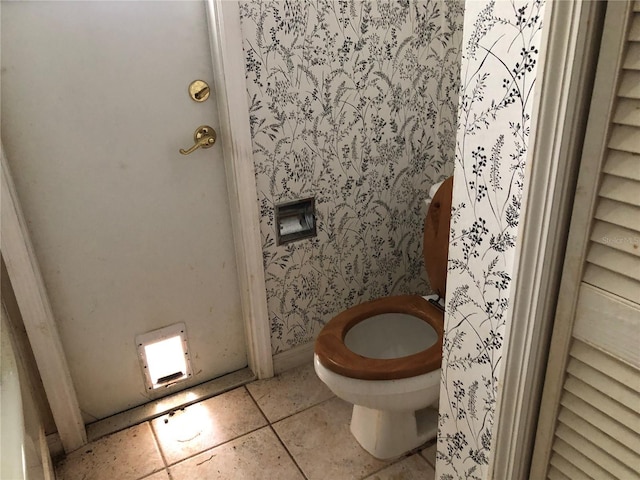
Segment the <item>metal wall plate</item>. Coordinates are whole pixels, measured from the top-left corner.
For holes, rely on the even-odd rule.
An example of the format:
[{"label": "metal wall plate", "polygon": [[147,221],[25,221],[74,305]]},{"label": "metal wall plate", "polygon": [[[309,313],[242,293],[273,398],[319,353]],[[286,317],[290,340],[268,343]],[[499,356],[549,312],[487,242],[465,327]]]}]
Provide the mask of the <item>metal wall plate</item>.
[{"label": "metal wall plate", "polygon": [[280,245],[307,238],[316,236],[317,232],[315,214],[315,199],[312,197],[304,199],[298,200],[281,204],[275,206],[276,236],[276,244]]}]

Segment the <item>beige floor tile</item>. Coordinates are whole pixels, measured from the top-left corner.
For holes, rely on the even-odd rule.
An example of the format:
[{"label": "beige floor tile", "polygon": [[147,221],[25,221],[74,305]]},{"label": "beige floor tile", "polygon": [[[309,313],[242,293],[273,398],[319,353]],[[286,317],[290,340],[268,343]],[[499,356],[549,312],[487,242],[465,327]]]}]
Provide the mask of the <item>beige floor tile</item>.
[{"label": "beige floor tile", "polygon": [[362,449],[350,432],[349,427],[352,406],[338,398],[334,398],[328,401],[285,419],[273,425],[275,430],[307,478],[311,480],[321,480],[330,479],[334,480],[362,478],[385,467],[387,463],[376,459]]},{"label": "beige floor tile", "polygon": [[169,465],[220,444],[238,437],[267,424],[263,416],[244,388],[242,387],[187,407],[172,414],[168,414],[151,421],[161,449]]},{"label": "beige floor tile", "polygon": [[270,422],[274,422],[333,397],[332,393],[316,375],[312,363],[284,372],[273,378],[254,382],[248,385],[247,388]]},{"label": "beige floor tile", "polygon": [[270,428],[266,427],[202,453],[196,456],[170,467],[171,477],[175,480],[195,480],[199,479],[214,480],[305,480]]},{"label": "beige floor tile", "polygon": [[421,454],[433,468],[435,468],[437,445],[436,441],[433,444],[425,448],[420,452]]},{"label": "beige floor tile", "polygon": [[115,479],[124,480],[135,480],[165,467],[149,424],[144,423],[95,441],[69,455],[56,466],[56,474],[57,480],[111,480]]},{"label": "beige floor tile", "polygon": [[419,455],[415,454],[378,472],[367,477],[365,480],[434,480],[435,476],[435,470]]}]

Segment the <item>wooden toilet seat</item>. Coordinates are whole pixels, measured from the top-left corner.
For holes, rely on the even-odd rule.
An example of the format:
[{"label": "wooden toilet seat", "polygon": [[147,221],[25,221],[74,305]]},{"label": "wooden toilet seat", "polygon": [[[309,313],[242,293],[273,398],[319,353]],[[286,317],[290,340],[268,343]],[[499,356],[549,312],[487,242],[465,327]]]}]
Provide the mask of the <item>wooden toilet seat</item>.
[{"label": "wooden toilet seat", "polygon": [[[377,299],[352,307],[333,318],[323,329],[316,340],[314,350],[323,366],[334,372],[347,377],[368,380],[386,380],[408,378],[434,371],[441,367],[444,317],[444,313],[422,297],[415,295],[402,295]],[[390,359],[375,359],[362,356],[350,350],[343,341],[348,331],[358,323],[373,316],[386,313],[399,313],[411,315],[428,323],[436,331],[438,339],[431,347],[413,355]]]},{"label": "wooden toilet seat", "polygon": [[[441,367],[444,318],[444,313],[422,297],[415,295],[401,295],[381,298],[357,305],[341,313],[329,321],[323,328],[315,342],[315,351],[321,364],[326,368],[338,374],[348,377],[366,380],[384,380],[408,378],[431,372]],[[386,313],[402,313],[412,315],[430,324],[436,331],[438,339],[433,346],[416,354],[390,359],[377,359],[365,357],[350,350],[344,343],[344,339],[350,328],[367,318]],[[441,297],[445,296],[452,198],[453,176],[443,181],[433,197],[425,219],[423,253],[426,270],[432,289]]]}]

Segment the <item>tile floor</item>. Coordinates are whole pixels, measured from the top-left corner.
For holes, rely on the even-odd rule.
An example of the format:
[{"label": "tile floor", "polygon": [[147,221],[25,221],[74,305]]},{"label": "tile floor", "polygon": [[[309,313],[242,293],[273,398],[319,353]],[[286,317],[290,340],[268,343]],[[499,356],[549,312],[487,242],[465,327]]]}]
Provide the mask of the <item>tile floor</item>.
[{"label": "tile floor", "polygon": [[71,454],[56,465],[57,480],[212,480],[216,479],[233,480],[253,479],[301,480],[382,479],[434,480],[435,444],[393,462],[383,462],[372,457],[359,446],[349,431],[351,406],[334,396],[316,376],[310,365],[288,371],[272,379],[257,381],[177,411],[100,439]]}]

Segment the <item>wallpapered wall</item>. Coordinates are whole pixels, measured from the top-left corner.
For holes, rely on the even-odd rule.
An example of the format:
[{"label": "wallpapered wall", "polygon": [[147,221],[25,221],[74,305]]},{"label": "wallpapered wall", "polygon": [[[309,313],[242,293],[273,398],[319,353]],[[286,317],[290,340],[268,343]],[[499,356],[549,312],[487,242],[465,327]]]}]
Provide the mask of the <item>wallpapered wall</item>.
[{"label": "wallpapered wall", "polygon": [[503,337],[510,307],[509,298],[525,174],[538,53],[541,40],[543,2],[536,1],[468,1],[465,11],[461,87],[455,160],[453,211],[446,301],[445,338],[443,349],[442,380],[436,478],[440,480],[486,478],[490,456],[498,381],[501,377]]},{"label": "wallpapered wall", "polygon": [[[334,315],[359,302],[391,294],[429,292],[421,256],[424,209],[423,200],[432,184],[452,174],[455,143],[455,119],[459,85],[459,52],[464,8],[460,0],[350,0],[294,0],[276,1],[254,0],[240,3],[250,110],[250,120],[260,209],[268,303],[272,332],[273,354],[314,340],[323,325]],[[311,196],[316,198],[318,237],[282,246],[275,246],[274,204]]]}]

